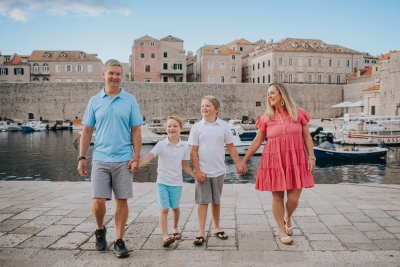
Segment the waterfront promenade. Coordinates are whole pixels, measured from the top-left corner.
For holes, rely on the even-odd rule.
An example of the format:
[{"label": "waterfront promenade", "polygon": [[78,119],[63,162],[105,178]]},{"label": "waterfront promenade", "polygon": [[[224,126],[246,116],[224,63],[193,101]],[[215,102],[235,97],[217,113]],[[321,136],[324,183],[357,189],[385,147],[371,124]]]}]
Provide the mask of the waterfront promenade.
[{"label": "waterfront promenade", "polygon": [[271,193],[254,191],[254,184],[224,184],[221,214],[221,226],[229,236],[228,240],[221,240],[209,235],[213,233],[211,218],[207,220],[208,232],[207,243],[200,247],[194,246],[192,242],[197,233],[197,207],[194,202],[194,184],[184,184],[181,206],[181,217],[180,224],[183,238],[165,249],[161,245],[161,234],[158,224],[158,212],[155,183],[134,183],[134,198],[129,200],[130,211],[125,237],[127,248],[131,250],[131,257],[124,259],[117,259],[112,251],[112,241],[115,235],[113,215],[114,211],[114,201],[107,202],[106,226],[110,250],[101,253],[94,249],[94,225],[91,213],[91,184],[87,182],[40,182],[0,181],[0,266],[108,266],[293,266],[400,266],[400,185],[357,185],[347,184],[325,185],[317,184],[314,189],[304,189],[298,208],[293,216],[294,228],[294,244],[290,246],[282,245],[276,233],[277,229],[271,210]]}]

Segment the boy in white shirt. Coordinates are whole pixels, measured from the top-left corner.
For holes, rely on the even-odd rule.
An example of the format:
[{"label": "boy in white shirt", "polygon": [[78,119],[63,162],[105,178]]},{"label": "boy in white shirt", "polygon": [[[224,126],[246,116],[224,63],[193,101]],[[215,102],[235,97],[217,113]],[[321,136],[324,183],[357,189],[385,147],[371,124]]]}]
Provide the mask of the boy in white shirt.
[{"label": "boy in white shirt", "polygon": [[225,157],[225,145],[227,149],[236,165],[240,163],[240,158],[234,145],[233,135],[228,123],[218,118],[217,115],[220,108],[220,103],[218,99],[212,96],[206,96],[202,98],[201,107],[201,112],[203,119],[195,124],[191,129],[188,142],[190,146],[190,154],[196,177],[195,201],[198,205],[198,235],[193,243],[196,245],[202,245],[205,240],[205,228],[208,206],[210,203],[214,227],[214,236],[223,240],[228,238],[224,231],[220,229],[220,201],[224,179],[226,174]]},{"label": "boy in white shirt", "polygon": [[[159,218],[159,222],[163,237],[163,247],[167,247],[176,240],[181,239],[181,234],[179,231],[178,224],[180,213],[179,204],[182,192],[183,179],[182,176],[182,169],[188,174],[193,177],[196,177],[193,170],[186,161],[190,159],[189,147],[187,142],[180,140],[180,134],[183,130],[183,124],[181,119],[176,116],[169,116],[166,122],[167,138],[157,143],[147,156],[140,159],[139,167],[142,167],[149,163],[155,156],[158,156],[158,173],[157,180],[158,204],[160,208]],[[173,213],[173,224],[172,229],[173,236],[169,236],[168,231],[168,224],[167,220],[169,208],[171,208]]]}]

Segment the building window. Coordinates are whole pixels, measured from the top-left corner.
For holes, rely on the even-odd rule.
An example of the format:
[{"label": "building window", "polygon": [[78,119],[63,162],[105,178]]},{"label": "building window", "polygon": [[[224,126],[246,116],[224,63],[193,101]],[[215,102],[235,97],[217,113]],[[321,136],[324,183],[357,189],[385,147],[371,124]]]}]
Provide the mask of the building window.
[{"label": "building window", "polygon": [[71,82],[73,80],[69,79],[66,79],[66,82]]},{"label": "building window", "polygon": [[33,74],[39,74],[39,65],[36,63],[34,63],[33,66]]},{"label": "building window", "polygon": [[346,67],[350,67],[350,60],[346,60]]},{"label": "building window", "polygon": [[88,65],[88,72],[93,72],[93,65]]},{"label": "building window", "polygon": [[155,46],[155,43],[154,42],[150,42],[150,46],[153,47]]},{"label": "building window", "polygon": [[328,83],[331,84],[332,82],[332,75],[328,75]]},{"label": "building window", "polygon": [[270,66],[270,60],[268,60],[268,66]]},{"label": "building window", "polygon": [[320,66],[321,68],[322,64],[322,59],[318,59],[318,66]]},{"label": "building window", "polygon": [[220,82],[223,83],[225,82],[225,76],[221,76],[220,78]]},{"label": "building window", "polygon": [[164,58],[167,58],[167,52],[164,52],[163,55]]},{"label": "building window", "polygon": [[56,72],[60,72],[61,70],[61,66],[59,65],[55,65]]},{"label": "building window", "polygon": [[337,84],[340,84],[341,82],[341,76],[339,75],[337,75]]},{"label": "building window", "polygon": [[213,75],[209,75],[208,77],[208,81],[209,83],[213,83],[214,81],[214,76]]},{"label": "building window", "polygon": [[378,71],[378,67],[376,67],[376,71]]},{"label": "building window", "polygon": [[270,80],[270,73],[268,76],[268,83],[272,82]]},{"label": "building window", "polygon": [[323,75],[319,74],[317,76],[317,81],[318,83],[322,83],[322,76]]},{"label": "building window", "polygon": [[303,66],[302,61],[301,57],[300,59],[299,57],[298,64],[299,66]]},{"label": "building window", "polygon": [[279,73],[281,74],[278,74],[278,82],[283,82],[283,74]]},{"label": "building window", "polygon": [[288,81],[289,83],[293,83],[293,74],[289,74],[288,77]]},{"label": "building window", "polygon": [[151,79],[144,79],[144,82],[148,83],[151,82]]},{"label": "building window", "polygon": [[232,66],[231,67],[231,71],[233,72],[237,72],[237,67],[238,66],[234,65]]},{"label": "building window", "polygon": [[26,63],[27,62],[27,58],[22,58],[22,62]]},{"label": "building window", "polygon": [[293,64],[293,59],[291,58],[289,58],[289,65],[293,65],[292,62]]},{"label": "building window", "polygon": [[312,66],[312,59],[308,59],[308,66]]},{"label": "building window", "polygon": [[93,79],[89,79],[86,81],[90,82],[93,82]]},{"label": "building window", "polygon": [[242,51],[243,51],[243,47],[240,47],[239,50]]},{"label": "building window", "polygon": [[144,58],[145,57],[144,53],[142,53],[140,54],[141,58]]},{"label": "building window", "polygon": [[375,115],[375,106],[371,106],[371,115]]},{"label": "building window", "polygon": [[260,77],[257,77],[257,83],[260,83]]},{"label": "building window", "polygon": [[83,65],[76,65],[76,72],[83,72]]},{"label": "building window", "polygon": [[176,69],[182,70],[182,64],[174,63],[173,67],[176,71]]},{"label": "building window", "polygon": [[263,68],[265,68],[265,61],[263,61]]},{"label": "building window", "polygon": [[84,58],[85,56],[85,54],[84,53],[80,53],[79,57],[80,55],[80,58]]},{"label": "building window", "polygon": [[44,63],[42,67],[42,70],[43,74],[49,74],[49,65],[46,63]]},{"label": "building window", "polygon": [[82,82],[82,79],[77,79],[77,82]]},{"label": "building window", "polygon": [[7,62],[11,61],[11,57],[9,56],[5,56],[4,59],[5,62]]},{"label": "building window", "polygon": [[278,65],[283,65],[283,58],[279,58],[278,61]]},{"label": "building window", "polygon": [[265,76],[263,76],[263,83],[265,83]]},{"label": "building window", "polygon": [[38,77],[34,77],[33,80],[35,82],[39,82],[39,78]]},{"label": "building window", "polygon": [[45,77],[43,78],[43,82],[49,82],[49,78]]},{"label": "building window", "polygon": [[254,71],[255,69],[255,65],[253,63],[252,68]]},{"label": "building window", "polygon": [[151,53],[151,58],[155,58],[155,54],[153,53]]},{"label": "building window", "polygon": [[72,72],[72,65],[66,65],[65,67],[65,71],[68,72]]},{"label": "building window", "polygon": [[62,52],[61,55],[61,57],[65,58],[67,55],[65,52]]},{"label": "building window", "polygon": [[253,83],[255,83],[255,78],[252,79]]},{"label": "building window", "polygon": [[14,75],[23,75],[24,73],[24,69],[22,68],[14,68]]},{"label": "building window", "polygon": [[260,68],[260,63],[257,64],[258,68],[259,70]]},{"label": "building window", "polygon": [[225,62],[220,62],[220,70],[225,70],[226,68]]},{"label": "building window", "polygon": [[365,63],[369,63],[369,60],[365,60]]},{"label": "building window", "polygon": [[168,69],[168,63],[163,63],[163,69],[166,70]]},{"label": "building window", "polygon": [[168,82],[168,76],[164,76],[163,78],[163,82]]},{"label": "building window", "polygon": [[308,74],[308,83],[312,83],[313,81],[313,75],[312,74]]},{"label": "building window", "polygon": [[0,75],[8,75],[8,69],[6,68],[0,68]]},{"label": "building window", "polygon": [[328,62],[328,66],[331,67],[332,65],[332,59],[329,59]]},{"label": "building window", "polygon": [[214,70],[214,62],[210,61],[208,63],[208,70]]},{"label": "building window", "polygon": [[235,55],[232,55],[232,59],[235,59]]},{"label": "building window", "polygon": [[145,65],[145,72],[150,72],[150,65]]},{"label": "building window", "polygon": [[236,83],[236,78],[232,78],[231,81],[231,83]]},{"label": "building window", "polygon": [[140,42],[140,47],[144,47],[144,42]]},{"label": "building window", "polygon": [[359,66],[359,61],[357,60],[355,60],[355,67],[358,68]]},{"label": "building window", "polygon": [[341,67],[341,60],[339,59],[337,59],[337,67]]}]

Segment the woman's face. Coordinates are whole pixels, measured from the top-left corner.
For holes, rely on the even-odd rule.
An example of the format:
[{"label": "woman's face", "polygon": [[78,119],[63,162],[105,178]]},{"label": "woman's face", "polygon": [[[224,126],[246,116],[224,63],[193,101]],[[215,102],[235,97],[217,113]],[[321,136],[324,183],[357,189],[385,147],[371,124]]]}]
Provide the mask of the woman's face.
[{"label": "woman's face", "polygon": [[275,85],[271,85],[268,89],[268,100],[273,107],[280,107],[281,105],[282,96],[278,90]]}]

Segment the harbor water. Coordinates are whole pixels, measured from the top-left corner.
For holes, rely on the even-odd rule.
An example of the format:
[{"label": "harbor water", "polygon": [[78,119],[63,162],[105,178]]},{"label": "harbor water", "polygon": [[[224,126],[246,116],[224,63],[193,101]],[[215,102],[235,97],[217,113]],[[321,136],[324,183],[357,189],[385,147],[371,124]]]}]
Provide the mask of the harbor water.
[{"label": "harbor water", "polygon": [[[34,132],[30,133],[16,132],[0,132],[0,179],[5,180],[69,181],[90,181],[90,171],[87,178],[79,176],[77,168],[78,147],[73,144],[78,134],[76,131],[50,131],[48,132]],[[320,184],[354,183],[373,184],[400,184],[400,147],[392,147],[393,151],[389,151],[385,159],[373,160],[366,162],[326,161],[317,160],[317,167],[314,176],[315,183]],[[254,156],[248,163],[248,173],[241,175],[236,174],[235,164],[228,155],[225,159],[228,172],[224,183],[254,183],[261,156]],[[155,182],[157,175],[157,159],[153,159],[150,164],[136,171],[134,182]],[[143,145],[141,156],[147,155],[153,146],[149,145]],[[87,157],[90,168],[90,163],[93,146],[90,147]],[[184,175],[184,182],[194,182],[194,178]]]}]

